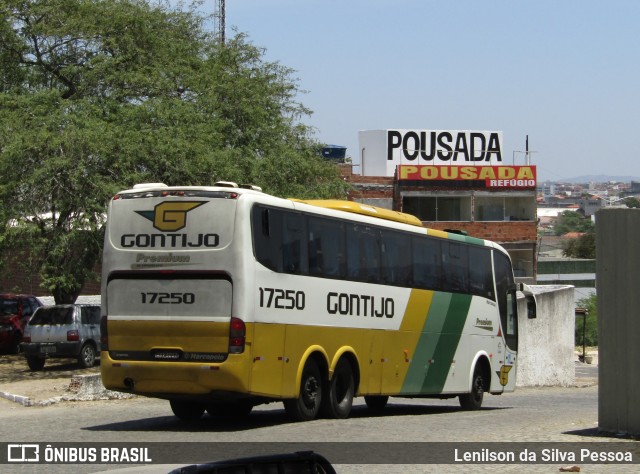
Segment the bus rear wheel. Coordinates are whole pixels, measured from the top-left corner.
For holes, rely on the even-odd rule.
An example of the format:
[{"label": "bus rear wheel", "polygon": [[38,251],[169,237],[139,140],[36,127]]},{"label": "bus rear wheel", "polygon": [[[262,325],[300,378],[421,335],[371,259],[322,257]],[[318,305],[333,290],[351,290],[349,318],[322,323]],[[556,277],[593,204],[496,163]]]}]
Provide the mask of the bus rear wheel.
[{"label": "bus rear wheel", "polygon": [[285,410],[290,418],[296,421],[309,421],[315,419],[319,413],[322,401],[322,379],[320,371],[317,364],[313,359],[309,359],[305,364],[301,379],[299,398],[284,400]]},{"label": "bus rear wheel", "polygon": [[197,402],[181,400],[170,400],[170,405],[173,412],[175,416],[182,420],[187,421],[191,421],[199,419],[205,411],[205,405]]},{"label": "bus rear wheel", "polygon": [[330,418],[343,419],[348,417],[351,411],[355,389],[355,384],[353,372],[351,365],[348,360],[343,358],[338,362],[332,378],[326,386],[325,393],[322,399],[322,414],[326,417]]},{"label": "bus rear wheel", "polygon": [[483,401],[483,397],[485,389],[485,381],[483,371],[479,365],[475,366],[471,387],[471,392],[469,393],[459,395],[459,402],[463,410],[476,410],[480,409]]}]

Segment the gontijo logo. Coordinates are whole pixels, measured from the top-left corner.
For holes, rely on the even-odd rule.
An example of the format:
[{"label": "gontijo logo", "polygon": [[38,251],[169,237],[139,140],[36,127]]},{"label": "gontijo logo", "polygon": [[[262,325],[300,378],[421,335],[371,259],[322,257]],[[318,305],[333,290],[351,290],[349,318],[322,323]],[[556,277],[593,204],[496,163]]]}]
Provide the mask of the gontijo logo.
[{"label": "gontijo logo", "polygon": [[124,248],[169,248],[173,249],[188,248],[217,248],[220,243],[220,236],[216,233],[179,233],[175,232],[187,227],[187,214],[192,210],[204,204],[209,201],[165,201],[155,206],[153,211],[134,211],[153,223],[153,227],[161,231],[161,233],[121,234],[120,239],[120,245]]},{"label": "gontijo logo", "polygon": [[207,201],[181,201],[179,202],[167,201],[156,205],[153,211],[135,211],[135,212],[151,221],[156,229],[167,232],[174,232],[183,229],[186,225],[187,213],[205,203]]}]

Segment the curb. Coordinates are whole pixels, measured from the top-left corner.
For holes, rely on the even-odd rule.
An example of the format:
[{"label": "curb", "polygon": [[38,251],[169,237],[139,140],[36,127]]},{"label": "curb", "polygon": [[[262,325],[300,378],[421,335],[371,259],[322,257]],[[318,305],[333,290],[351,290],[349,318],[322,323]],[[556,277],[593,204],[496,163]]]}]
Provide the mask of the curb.
[{"label": "curb", "polygon": [[133,398],[135,395],[107,390],[102,384],[101,374],[92,374],[88,375],[73,375],[68,390],[75,393],[68,395],[59,396],[40,401],[36,401],[26,396],[0,391],[0,397],[19,404],[26,407],[35,406],[47,406],[64,401],[89,401]]},{"label": "curb", "polygon": [[15,394],[7,393],[9,392],[0,391],[0,397],[16,403],[18,403],[24,406],[32,406],[33,403],[30,398],[25,396]]}]

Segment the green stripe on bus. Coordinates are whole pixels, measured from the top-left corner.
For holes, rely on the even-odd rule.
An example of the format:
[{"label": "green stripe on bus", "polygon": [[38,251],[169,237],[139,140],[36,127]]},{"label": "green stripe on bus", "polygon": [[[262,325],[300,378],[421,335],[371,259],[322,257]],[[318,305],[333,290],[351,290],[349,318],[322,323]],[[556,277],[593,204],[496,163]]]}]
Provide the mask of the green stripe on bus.
[{"label": "green stripe on bus", "polygon": [[453,233],[448,233],[448,239],[460,242],[482,246],[486,246],[486,242],[484,240],[474,237],[467,236]]},{"label": "green stripe on bus", "polygon": [[445,384],[453,358],[457,349],[466,320],[471,302],[472,297],[468,295],[448,293],[435,293],[427,315],[426,320],[405,379],[401,392],[405,394],[428,393],[437,393],[441,392]]},{"label": "green stripe on bus", "polygon": [[448,293],[435,292],[430,307],[425,309],[427,312],[424,324],[408,370],[403,385],[401,392],[406,394],[415,393],[420,393],[423,385],[428,367],[428,361],[433,358],[437,342],[444,324],[445,320],[450,304],[452,294]]},{"label": "green stripe on bus", "polygon": [[446,316],[445,322],[435,348],[434,354],[427,370],[426,376],[422,388],[422,392],[431,393],[438,393],[442,391],[446,382],[455,353],[457,349],[468,314],[472,298],[472,295],[458,294],[452,294],[450,304]]}]

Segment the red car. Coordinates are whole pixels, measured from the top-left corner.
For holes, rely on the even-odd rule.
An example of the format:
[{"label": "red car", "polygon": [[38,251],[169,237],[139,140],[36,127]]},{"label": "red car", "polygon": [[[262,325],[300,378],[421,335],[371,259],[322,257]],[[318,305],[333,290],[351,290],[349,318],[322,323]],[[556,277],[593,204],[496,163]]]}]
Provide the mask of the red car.
[{"label": "red car", "polygon": [[0,352],[18,353],[19,349],[19,345],[22,339],[24,327],[32,315],[38,307],[43,305],[35,296],[30,295],[8,294],[0,294]]}]

